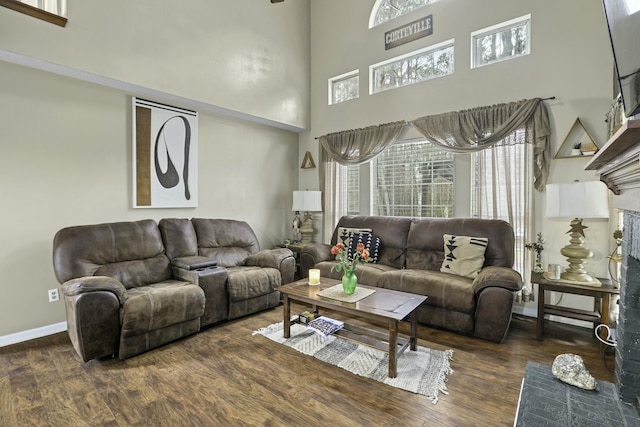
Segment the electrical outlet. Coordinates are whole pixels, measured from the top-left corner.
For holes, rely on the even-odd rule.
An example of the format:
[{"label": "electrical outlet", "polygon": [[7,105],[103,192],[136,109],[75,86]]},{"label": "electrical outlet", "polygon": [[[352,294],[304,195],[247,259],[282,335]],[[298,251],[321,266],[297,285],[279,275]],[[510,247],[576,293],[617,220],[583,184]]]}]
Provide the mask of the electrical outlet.
[{"label": "electrical outlet", "polygon": [[59,294],[58,289],[54,288],[49,290],[48,291],[49,302],[55,302],[59,300]]}]

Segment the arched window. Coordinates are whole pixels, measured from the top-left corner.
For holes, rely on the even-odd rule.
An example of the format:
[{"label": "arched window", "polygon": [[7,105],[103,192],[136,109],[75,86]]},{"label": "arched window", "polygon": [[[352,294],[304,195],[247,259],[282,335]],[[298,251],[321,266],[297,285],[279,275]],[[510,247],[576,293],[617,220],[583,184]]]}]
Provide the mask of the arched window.
[{"label": "arched window", "polygon": [[434,3],[439,0],[377,0],[372,9],[369,22],[369,28],[370,28],[398,17],[411,12],[417,9],[432,3]]}]

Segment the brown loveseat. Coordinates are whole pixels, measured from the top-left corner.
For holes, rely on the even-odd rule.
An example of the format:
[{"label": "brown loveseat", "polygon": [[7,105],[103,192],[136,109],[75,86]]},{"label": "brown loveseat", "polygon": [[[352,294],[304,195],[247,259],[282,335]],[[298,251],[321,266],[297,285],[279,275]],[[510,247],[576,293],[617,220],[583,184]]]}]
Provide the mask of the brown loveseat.
[{"label": "brown loveseat", "polygon": [[279,302],[278,286],[293,280],[296,260],[288,249],[260,250],[255,234],[246,222],[218,219],[162,219],[159,224],[149,220],[68,227],[61,230],[55,236],[53,246],[54,273],[61,284],[67,312],[68,332],[74,347],[84,361],[117,354],[121,360],[197,332],[202,327],[277,306]]},{"label": "brown loveseat", "polygon": [[[318,244],[307,246],[300,252],[301,271],[306,274],[309,268],[321,269],[321,276],[340,279],[341,273],[331,270],[336,262],[330,252],[331,246],[350,233],[356,232],[356,236],[369,233],[380,239],[377,262],[357,266],[358,283],[429,296],[417,312],[419,322],[426,325],[438,327],[496,342],[503,342],[510,324],[515,292],[521,289],[522,283],[520,274],[513,269],[514,257],[514,235],[512,227],[506,221],[494,220],[451,218],[447,219],[433,218],[412,219],[408,218],[373,216],[345,216],[340,219],[333,233],[331,244]],[[480,261],[479,273],[473,278],[440,271],[445,259],[444,234],[485,238],[484,262]]]}]

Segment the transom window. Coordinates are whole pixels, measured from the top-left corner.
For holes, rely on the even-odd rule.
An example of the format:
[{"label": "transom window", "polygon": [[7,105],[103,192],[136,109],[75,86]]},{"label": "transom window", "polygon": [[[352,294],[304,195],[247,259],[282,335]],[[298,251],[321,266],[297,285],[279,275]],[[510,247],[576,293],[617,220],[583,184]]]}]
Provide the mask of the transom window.
[{"label": "transom window", "polygon": [[328,84],[328,89],[329,93],[328,96],[329,102],[328,100],[329,105],[335,104],[359,97],[359,70],[355,70],[329,79]]},{"label": "transom window", "polygon": [[438,44],[375,64],[370,66],[370,94],[417,83],[431,79],[448,75],[454,73],[454,39]]},{"label": "transom window", "polygon": [[66,0],[17,0],[21,2],[57,15],[64,16],[66,15]]},{"label": "transom window", "polygon": [[372,9],[371,16],[370,14],[369,28],[373,27],[411,12],[429,4],[434,3],[439,0],[377,0]]},{"label": "transom window", "polygon": [[480,67],[486,65],[530,54],[530,27],[531,15],[527,15],[518,18],[476,31],[471,33],[472,45],[472,56],[471,60],[472,68]]},{"label": "transom window", "polygon": [[454,153],[444,151],[422,139],[411,139],[398,142],[383,152],[372,163],[373,172],[374,192],[373,214],[387,216],[422,217],[450,217],[454,215],[454,198],[455,178]]},{"label": "transom window", "polygon": [[67,21],[66,14],[66,0],[0,0],[0,5],[13,10],[63,27],[66,26]]}]

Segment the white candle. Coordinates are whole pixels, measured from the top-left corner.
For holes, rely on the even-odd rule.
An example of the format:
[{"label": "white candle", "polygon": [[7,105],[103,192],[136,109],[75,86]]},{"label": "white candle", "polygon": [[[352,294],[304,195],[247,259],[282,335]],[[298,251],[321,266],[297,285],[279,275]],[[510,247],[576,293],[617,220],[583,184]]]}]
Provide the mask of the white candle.
[{"label": "white candle", "polygon": [[309,272],[309,284],[312,285],[318,285],[320,282],[320,270],[318,269],[310,269]]}]

